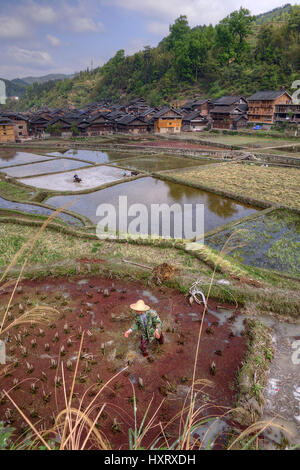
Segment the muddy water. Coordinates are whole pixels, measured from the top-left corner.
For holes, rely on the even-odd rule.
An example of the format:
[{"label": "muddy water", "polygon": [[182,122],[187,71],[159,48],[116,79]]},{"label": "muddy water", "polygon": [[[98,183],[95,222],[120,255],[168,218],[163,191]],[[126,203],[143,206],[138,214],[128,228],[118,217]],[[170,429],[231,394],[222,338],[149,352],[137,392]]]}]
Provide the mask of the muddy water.
[{"label": "muddy water", "polygon": [[[266,418],[271,417],[278,416],[289,422],[288,428],[292,434],[290,438],[291,442],[300,443],[300,324],[292,324],[281,322],[268,317],[262,317],[261,320],[273,329],[273,341],[275,349],[275,354],[271,365],[267,387],[264,392],[267,400],[264,412]],[[282,435],[280,431],[274,432],[270,435],[266,435],[275,442],[280,443]]]},{"label": "muddy water", "polygon": [[[0,209],[18,210],[32,214],[49,216],[53,214],[53,210],[36,205],[32,204],[25,204],[11,201],[4,199],[0,197]],[[67,214],[61,213],[56,216],[62,219],[69,224],[75,226],[82,225],[81,221]]]},{"label": "muddy water", "polygon": [[53,158],[42,155],[35,154],[27,152],[22,152],[11,149],[0,149],[0,168],[15,165],[33,163],[40,161],[51,161]]},{"label": "muddy water", "polygon": [[[228,222],[233,221],[250,214],[256,211],[256,209],[236,202],[230,199],[197,189],[174,183],[162,181],[151,177],[146,177],[126,183],[122,183],[112,187],[91,193],[75,196],[57,196],[49,199],[47,202],[55,207],[59,207],[71,200],[76,200],[72,206],[72,210],[86,216],[95,224],[102,219],[96,215],[96,210],[99,205],[105,203],[112,204],[118,212],[119,196],[127,196],[128,207],[137,203],[141,203],[146,206],[148,214],[150,214],[152,204],[160,204],[165,203],[169,205],[176,203],[182,209],[184,204],[193,204],[193,207],[185,208],[186,221],[190,223],[195,220],[195,204],[204,204],[204,227],[205,231],[211,230]],[[157,224],[153,223],[152,229],[148,225],[148,233],[167,235],[161,223]],[[129,222],[136,217],[128,217]]]},{"label": "muddy water", "polygon": [[10,176],[14,177],[19,178],[27,176],[36,175],[47,173],[62,172],[67,170],[76,169],[87,165],[86,163],[79,161],[70,160],[66,159],[53,159],[49,161],[38,163],[13,167],[7,167],[2,170]]}]

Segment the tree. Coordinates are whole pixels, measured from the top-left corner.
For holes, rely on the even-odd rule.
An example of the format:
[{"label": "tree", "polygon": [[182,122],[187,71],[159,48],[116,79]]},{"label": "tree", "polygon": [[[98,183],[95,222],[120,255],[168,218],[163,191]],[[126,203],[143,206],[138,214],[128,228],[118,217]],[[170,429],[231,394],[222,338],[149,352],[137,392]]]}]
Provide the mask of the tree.
[{"label": "tree", "polygon": [[72,128],[71,126],[72,134],[75,136],[79,135],[79,130],[77,126],[76,122],[72,122]]},{"label": "tree", "polygon": [[250,47],[246,39],[252,32],[251,26],[255,18],[254,16],[251,16],[249,10],[245,9],[241,7],[238,11],[233,12],[220,22],[216,27],[216,44],[220,51],[219,56],[220,62],[224,64],[234,61],[240,62],[245,52],[249,50]]},{"label": "tree", "polygon": [[169,27],[170,34],[169,35],[167,39],[167,47],[170,49],[174,49],[177,42],[183,42],[186,38],[190,31],[190,28],[188,24],[187,16],[183,15],[180,16],[180,17],[175,20],[174,24]]}]

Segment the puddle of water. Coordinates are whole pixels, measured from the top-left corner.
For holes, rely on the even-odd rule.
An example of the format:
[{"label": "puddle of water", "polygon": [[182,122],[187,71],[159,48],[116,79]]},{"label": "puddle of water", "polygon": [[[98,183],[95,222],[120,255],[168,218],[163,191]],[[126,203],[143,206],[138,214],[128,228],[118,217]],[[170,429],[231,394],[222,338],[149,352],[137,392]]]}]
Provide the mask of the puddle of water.
[{"label": "puddle of water", "polygon": [[[156,304],[157,302],[158,304],[158,298],[154,296],[151,292],[147,290],[143,290],[142,293],[142,295],[150,299],[151,301],[152,302]],[[138,293],[141,291],[137,290],[137,294]]]},{"label": "puddle of water", "polygon": [[218,312],[209,308],[207,309],[208,313],[209,313],[217,318],[220,326],[224,325],[227,321],[234,313],[234,311],[232,310],[222,310],[222,312]]},{"label": "puddle of water", "polygon": [[12,149],[0,149],[0,168],[3,167],[22,164],[34,163],[40,161],[51,161],[53,158],[49,157],[32,153],[22,152],[17,151]]},{"label": "puddle of water", "polygon": [[88,312],[91,317],[91,323],[92,325],[96,325],[97,323],[95,320],[95,313],[92,311],[88,311],[87,314]]},{"label": "puddle of water", "polygon": [[[187,225],[191,226],[192,222],[195,222],[196,212],[196,204],[204,204],[204,230],[208,231],[226,223],[233,221],[250,214],[256,212],[256,209],[217,195],[179,184],[163,181],[149,177],[139,179],[125,183],[121,183],[112,187],[86,194],[77,195],[76,199],[72,196],[56,196],[48,200],[48,203],[56,207],[60,207],[67,202],[75,200],[71,210],[85,215],[96,224],[101,220],[96,214],[96,210],[99,205],[105,203],[111,204],[116,208],[117,214],[119,207],[119,196],[127,196],[128,207],[136,203],[140,203],[147,207],[148,218],[148,233],[165,235],[169,234],[159,221],[152,220],[152,228],[150,223],[151,213],[151,205],[165,203],[170,206],[174,204],[178,205],[176,210],[184,213]],[[128,224],[136,219],[136,215],[128,217]],[[174,232],[172,229],[173,221],[171,224],[171,236]],[[183,204],[189,204],[189,206],[184,208]]]},{"label": "puddle of water", "polygon": [[27,176],[43,174],[44,173],[57,172],[74,169],[88,165],[82,162],[65,159],[53,159],[53,160],[40,163],[35,163],[27,165],[14,167],[9,167],[2,170],[10,176],[20,178]]},{"label": "puddle of water", "polygon": [[200,436],[198,438],[202,443],[202,449],[205,450],[213,449],[214,443],[218,436],[224,434],[224,431],[229,428],[228,424],[223,420],[218,418],[213,421],[202,425],[198,427],[193,431],[192,435]]},{"label": "puddle of water", "polygon": [[[105,166],[98,167],[92,167],[84,169],[80,169],[75,171],[45,176],[37,176],[32,178],[20,179],[21,182],[35,187],[59,191],[80,191],[100,186],[106,183],[112,182],[122,178],[123,176],[122,169]],[[75,183],[73,179],[75,173],[83,180],[79,183]],[[75,162],[77,166],[79,165]]]},{"label": "puddle of water", "polygon": [[6,364],[6,346],[4,341],[0,340],[0,364],[2,365]]},{"label": "puddle of water", "polygon": [[43,354],[39,356],[41,360],[42,359],[51,359],[49,360],[53,359],[56,359],[57,357],[57,355],[53,356],[54,355],[45,354]]},{"label": "puddle of water", "polygon": [[[17,210],[33,214],[49,216],[53,214],[53,210],[39,206],[38,205],[21,203],[9,201],[5,199],[0,197],[0,209],[4,209]],[[71,225],[78,226],[83,225],[81,221],[67,214],[63,213],[60,213],[55,216],[60,218],[66,222]]]},{"label": "puddle of water", "polygon": [[136,384],[137,383],[137,379],[136,375],[132,373],[131,375],[130,373],[129,379],[132,384]]}]

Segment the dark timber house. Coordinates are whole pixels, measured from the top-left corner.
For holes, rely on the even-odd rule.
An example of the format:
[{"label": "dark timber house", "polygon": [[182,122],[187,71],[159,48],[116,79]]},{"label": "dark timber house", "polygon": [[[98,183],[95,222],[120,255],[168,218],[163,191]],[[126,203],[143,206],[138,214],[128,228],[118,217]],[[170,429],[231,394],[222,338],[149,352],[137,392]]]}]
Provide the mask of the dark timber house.
[{"label": "dark timber house", "polygon": [[235,130],[239,128],[247,126],[247,111],[248,107],[247,102],[245,98],[241,96],[224,96],[216,101],[215,100],[213,110],[212,108],[210,112],[212,128],[217,129],[230,129]]},{"label": "dark timber house", "polygon": [[182,131],[201,131],[208,125],[208,121],[207,117],[202,116],[202,115],[201,111],[192,111],[184,117],[183,116],[182,123]]},{"label": "dark timber house", "polygon": [[128,114],[115,121],[117,122],[116,123],[116,129],[118,132],[135,134],[139,134],[146,133],[148,129],[148,124],[141,118],[137,116],[129,114]]}]

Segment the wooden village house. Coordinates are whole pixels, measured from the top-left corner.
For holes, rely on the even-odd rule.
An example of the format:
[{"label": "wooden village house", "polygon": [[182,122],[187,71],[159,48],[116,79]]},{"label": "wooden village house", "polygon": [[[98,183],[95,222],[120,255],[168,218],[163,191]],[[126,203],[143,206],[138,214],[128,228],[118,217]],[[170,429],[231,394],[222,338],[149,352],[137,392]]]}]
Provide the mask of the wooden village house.
[{"label": "wooden village house", "polygon": [[300,125],[300,104],[279,104],[275,105],[275,110],[274,119],[276,123],[285,123],[283,122],[290,123]]},{"label": "wooden village house", "polygon": [[6,117],[0,117],[0,143],[13,143],[16,141],[14,121]]},{"label": "wooden village house", "polygon": [[267,90],[269,91],[259,91],[254,94],[248,98],[248,116],[249,122],[267,125],[268,127],[274,124],[275,110],[275,105],[287,105],[292,103],[292,98],[285,90],[273,91]]},{"label": "wooden village house", "polygon": [[148,123],[146,122],[141,118],[137,116],[129,114],[128,114],[117,120],[116,121],[116,131],[124,133],[138,134],[142,134],[147,132],[148,128]]},{"label": "wooden village house", "polygon": [[247,117],[247,110],[248,106],[245,98],[241,96],[225,96],[215,101],[213,109],[212,108],[210,112],[211,120],[211,124],[213,129],[229,129],[236,130],[242,127],[246,127],[248,122]]},{"label": "wooden village house", "polygon": [[105,115],[107,113],[98,113],[98,114],[89,119],[81,121],[77,128],[87,134],[85,135],[92,136],[102,135],[114,132],[114,122]]},{"label": "wooden village house", "polygon": [[208,117],[211,109],[213,106],[211,100],[204,98],[194,98],[196,99],[187,102],[182,106],[181,111],[183,115],[184,116],[185,116],[193,112],[198,111],[202,116],[203,117]]},{"label": "wooden village house", "polygon": [[15,126],[15,132],[16,140],[20,140],[27,139],[28,137],[28,127],[27,125],[28,119],[27,117],[17,113],[6,113],[6,114],[2,116],[7,117],[12,120]]},{"label": "wooden village house", "polygon": [[202,131],[208,124],[208,119],[202,115],[201,111],[192,111],[187,115],[183,117],[182,122],[182,131]]},{"label": "wooden village house", "polygon": [[154,126],[154,132],[162,134],[169,133],[178,133],[181,131],[182,121],[182,116],[180,112],[172,108],[167,107],[162,109],[153,115],[152,121]]}]

